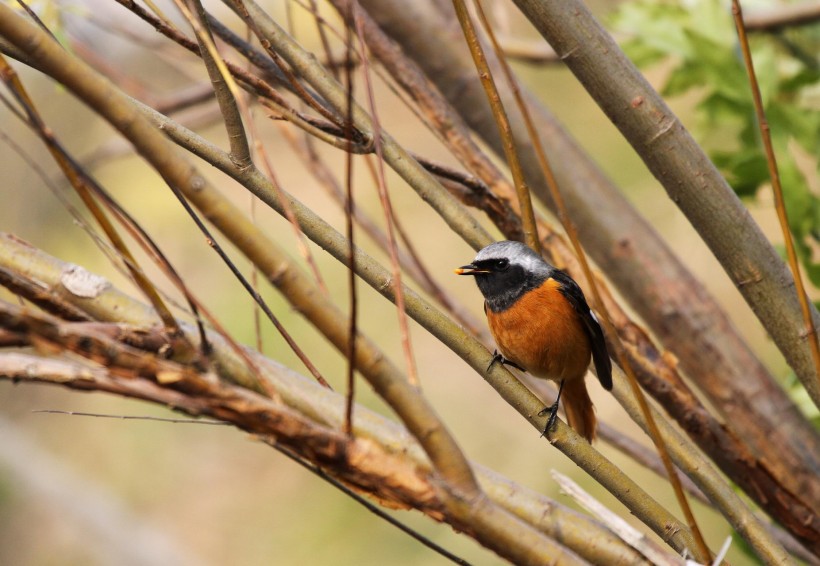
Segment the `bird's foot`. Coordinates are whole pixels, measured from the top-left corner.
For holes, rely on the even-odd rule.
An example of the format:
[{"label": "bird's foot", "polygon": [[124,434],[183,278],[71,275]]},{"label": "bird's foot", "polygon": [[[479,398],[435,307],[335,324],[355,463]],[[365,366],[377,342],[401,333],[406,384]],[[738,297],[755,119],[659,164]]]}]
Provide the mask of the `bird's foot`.
[{"label": "bird's foot", "polygon": [[556,399],[556,402],[550,406],[546,407],[538,413],[538,416],[543,416],[549,413],[549,417],[548,418],[544,429],[540,437],[549,436],[549,432],[553,427],[555,423],[557,417],[558,409],[558,402]]},{"label": "bird's foot", "polygon": [[513,367],[523,372],[527,372],[524,368],[512,361],[507,359],[501,354],[496,350],[494,350],[493,357],[490,362],[488,366],[486,371],[489,372],[492,367],[495,363],[500,363],[503,365],[508,365]]}]

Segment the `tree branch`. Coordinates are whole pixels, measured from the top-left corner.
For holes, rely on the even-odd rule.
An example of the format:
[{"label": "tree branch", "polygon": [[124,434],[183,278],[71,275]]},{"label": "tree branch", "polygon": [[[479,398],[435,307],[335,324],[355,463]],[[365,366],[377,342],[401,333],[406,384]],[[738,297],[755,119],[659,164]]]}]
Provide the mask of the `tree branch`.
[{"label": "tree branch", "polygon": [[[780,258],[724,179],[665,103],[580,1],[568,0],[558,3],[545,3],[534,0],[515,0],[516,4],[551,45],[633,147],[708,245],[792,367],[815,403],[820,407],[820,389],[813,361],[804,338],[800,334],[801,323],[800,306],[794,291],[794,281]],[[820,315],[812,308],[815,325],[820,325]]]},{"label": "tree branch", "polygon": [[743,16],[747,30],[761,32],[776,32],[786,28],[813,24],[820,20],[820,0],[804,0],[803,2],[779,5],[775,8],[754,10]]}]

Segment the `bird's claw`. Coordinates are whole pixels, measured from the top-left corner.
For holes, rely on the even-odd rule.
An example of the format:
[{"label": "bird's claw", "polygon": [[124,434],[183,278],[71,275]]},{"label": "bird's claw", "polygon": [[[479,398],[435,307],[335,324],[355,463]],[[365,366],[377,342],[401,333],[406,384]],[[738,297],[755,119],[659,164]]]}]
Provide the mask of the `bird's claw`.
[{"label": "bird's claw", "polygon": [[537,416],[543,416],[549,412],[549,416],[544,429],[540,437],[548,436],[549,431],[554,427],[557,416],[558,410],[558,400],[553,405],[546,407],[539,412]]},{"label": "bird's claw", "polygon": [[523,372],[526,372],[525,368],[524,368],[512,361],[507,359],[501,354],[496,350],[494,350],[493,356],[488,366],[486,371],[489,372],[495,363],[500,363],[503,365],[508,365],[513,367]]}]

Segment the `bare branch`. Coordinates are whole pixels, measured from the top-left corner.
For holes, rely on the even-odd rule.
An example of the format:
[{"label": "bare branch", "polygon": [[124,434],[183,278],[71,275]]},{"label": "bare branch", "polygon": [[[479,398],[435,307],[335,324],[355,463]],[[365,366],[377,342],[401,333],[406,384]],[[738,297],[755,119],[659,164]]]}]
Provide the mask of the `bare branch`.
[{"label": "bare branch", "polygon": [[773,8],[765,9],[758,9],[750,12],[744,16],[744,24],[749,31],[766,32],[775,32],[786,28],[813,24],[820,20],[820,0],[805,0],[801,2],[779,5]]}]

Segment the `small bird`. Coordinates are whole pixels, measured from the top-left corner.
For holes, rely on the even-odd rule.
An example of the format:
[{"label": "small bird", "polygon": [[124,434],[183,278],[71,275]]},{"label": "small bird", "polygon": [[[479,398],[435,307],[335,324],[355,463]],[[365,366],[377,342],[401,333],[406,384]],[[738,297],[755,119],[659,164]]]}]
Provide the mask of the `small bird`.
[{"label": "small bird", "polygon": [[612,389],[611,364],[601,326],[588,305],[580,287],[569,275],[549,264],[525,244],[514,241],[502,241],[491,244],[479,251],[472,263],[454,270],[458,275],[472,275],[485,299],[484,308],[490,330],[499,348],[487,369],[497,362],[510,365],[540,378],[549,379],[559,383],[558,397],[553,405],[544,409],[539,415],[550,414],[544,434],[553,426],[563,391],[564,405],[569,425],[590,442],[595,438],[596,420],[593,406],[585,384],[585,376],[592,358],[602,385],[607,391]]}]

